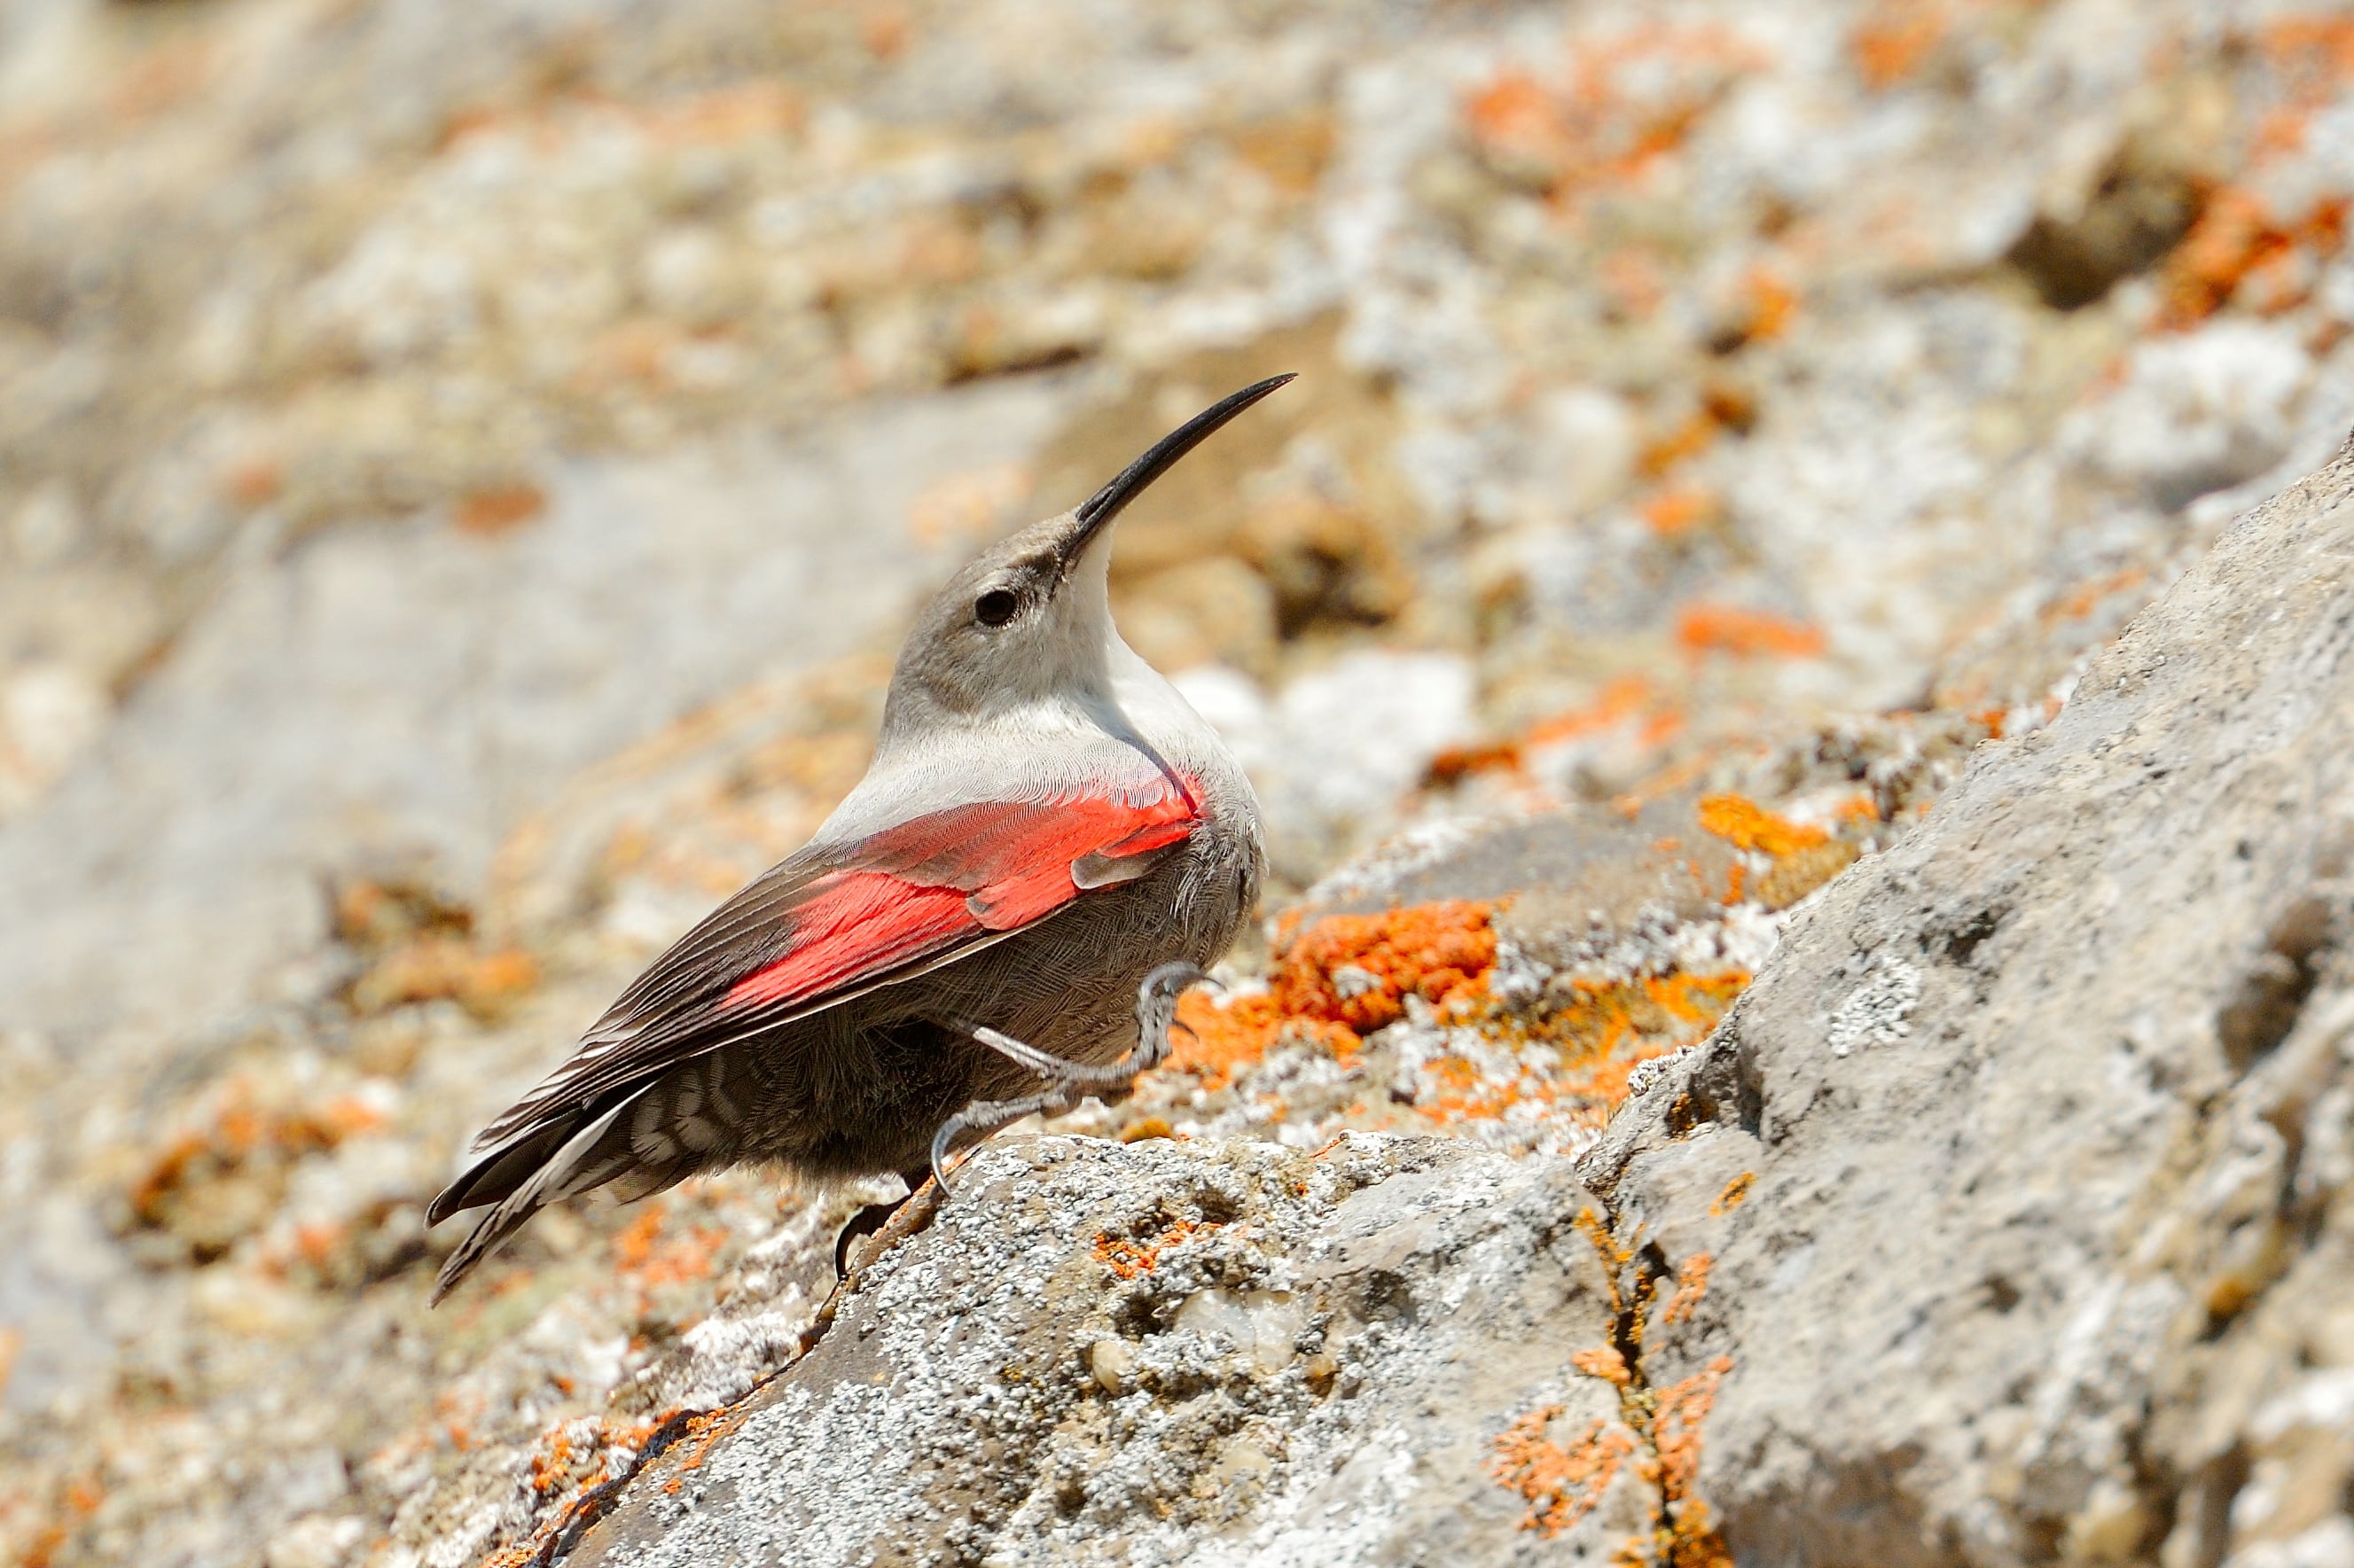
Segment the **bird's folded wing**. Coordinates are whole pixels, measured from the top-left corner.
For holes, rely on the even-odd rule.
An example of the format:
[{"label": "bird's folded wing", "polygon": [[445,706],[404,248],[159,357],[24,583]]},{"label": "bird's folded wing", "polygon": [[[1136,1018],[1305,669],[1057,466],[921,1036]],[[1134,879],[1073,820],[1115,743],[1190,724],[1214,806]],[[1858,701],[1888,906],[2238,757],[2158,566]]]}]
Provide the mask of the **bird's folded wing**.
[{"label": "bird's folded wing", "polygon": [[1054,914],[1091,889],[1137,876],[1201,824],[1199,809],[1188,791],[1172,785],[1140,800],[1116,794],[960,806],[897,825],[854,842],[807,849],[748,885],[663,954],[620,996],[566,1063],[475,1139],[477,1152],[495,1150],[682,1061],[960,958]]}]

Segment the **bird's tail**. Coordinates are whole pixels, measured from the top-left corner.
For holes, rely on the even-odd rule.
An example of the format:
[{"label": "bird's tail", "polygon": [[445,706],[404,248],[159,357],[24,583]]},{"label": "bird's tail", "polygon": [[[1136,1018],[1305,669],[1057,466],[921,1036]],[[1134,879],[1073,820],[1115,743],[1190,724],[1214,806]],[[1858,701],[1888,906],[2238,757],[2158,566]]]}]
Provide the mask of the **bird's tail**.
[{"label": "bird's tail", "polygon": [[639,1097],[631,1095],[600,1110],[589,1108],[540,1126],[490,1149],[436,1198],[427,1213],[429,1224],[466,1209],[492,1205],[440,1268],[429,1300],[435,1305],[545,1205],[608,1182],[635,1162],[625,1130],[613,1137],[617,1121]]}]

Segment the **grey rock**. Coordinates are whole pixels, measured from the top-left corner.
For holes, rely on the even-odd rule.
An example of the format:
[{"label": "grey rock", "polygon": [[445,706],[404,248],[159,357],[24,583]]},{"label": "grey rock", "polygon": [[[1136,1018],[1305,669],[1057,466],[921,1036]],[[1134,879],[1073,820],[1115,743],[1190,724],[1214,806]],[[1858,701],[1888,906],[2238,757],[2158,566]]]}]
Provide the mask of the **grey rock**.
[{"label": "grey rock", "polygon": [[1448,1141],[1351,1137],[1313,1156],[1254,1143],[1118,1145],[1057,1137],[994,1146],[974,1162],[932,1229],[878,1260],[811,1354],[741,1408],[735,1429],[685,1467],[676,1460],[650,1467],[568,1561],[577,1563],[1055,1562],[1319,1563],[1603,1561],[1608,1537],[1640,1524],[1647,1505],[1632,1463],[1577,1530],[1554,1541],[1522,1528],[1523,1503],[1485,1474],[1500,1433],[1531,1410],[1575,1403],[1577,1416],[1615,1420],[1613,1391],[1571,1368],[1573,1352],[1609,1342],[1609,1287],[1596,1250],[1570,1219],[1592,1204],[1561,1160],[1511,1160]]},{"label": "grey rock", "polygon": [[2354,447],[2249,515],[2086,672],[2064,714],[2040,734],[1988,748],[1920,829],[1836,885],[1787,932],[1777,954],[1713,1037],[1632,1103],[1581,1166],[1614,1208],[1617,1234],[1714,1258],[1708,1302],[1646,1349],[1655,1383],[1728,1355],[1734,1364],[1709,1427],[1701,1483],[1743,1563],[2009,1564],[2051,1561],[2306,1561],[2264,1552],[2344,1523],[2345,1445],[2316,1445],[2342,1370],[2354,1204],[2345,1153],[2354,1086],[2354,983],[2347,853],[2354,844]]}]

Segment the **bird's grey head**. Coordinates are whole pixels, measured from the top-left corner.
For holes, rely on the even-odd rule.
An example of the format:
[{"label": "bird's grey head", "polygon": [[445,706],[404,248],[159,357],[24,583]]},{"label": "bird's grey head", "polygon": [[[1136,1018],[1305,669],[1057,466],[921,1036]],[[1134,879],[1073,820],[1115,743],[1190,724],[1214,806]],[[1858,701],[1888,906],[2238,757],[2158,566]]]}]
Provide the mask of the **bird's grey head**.
[{"label": "bird's grey head", "polygon": [[1111,652],[1118,644],[1107,599],[1108,540],[1113,521],[1129,503],[1212,433],[1293,377],[1288,373],[1255,384],[1225,398],[1166,436],[1077,508],[1024,528],[967,564],[927,606],[904,646],[896,667],[884,718],[885,739],[924,719],[977,718],[1059,696],[1081,698],[1108,692]]}]

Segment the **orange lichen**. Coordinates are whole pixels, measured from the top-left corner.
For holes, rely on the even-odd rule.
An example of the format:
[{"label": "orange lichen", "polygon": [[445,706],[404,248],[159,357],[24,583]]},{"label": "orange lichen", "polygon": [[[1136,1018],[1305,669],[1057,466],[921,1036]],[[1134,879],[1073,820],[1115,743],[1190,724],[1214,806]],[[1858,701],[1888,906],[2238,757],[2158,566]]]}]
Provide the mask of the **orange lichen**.
[{"label": "orange lichen", "polygon": [[1800,298],[1795,289],[1776,273],[1765,266],[1754,266],[1744,273],[1741,289],[1747,317],[1743,329],[1744,338],[1751,342],[1769,342],[1785,334],[1797,313]]},{"label": "orange lichen", "polygon": [[1744,1171],[1731,1180],[1712,1204],[1709,1213],[1712,1217],[1721,1217],[1737,1209],[1747,1199],[1755,1185],[1756,1174],[1753,1171]]},{"label": "orange lichen", "polygon": [[1843,822],[1876,824],[1882,821],[1879,804],[1868,790],[1859,790],[1841,800],[1835,809],[1835,815]]},{"label": "orange lichen", "polygon": [[1883,90],[1911,79],[1948,34],[1950,23],[1942,6],[1924,0],[1883,0],[1849,34],[1849,48],[1860,77],[1874,90]]},{"label": "orange lichen", "polygon": [[1681,486],[1661,491],[1646,499],[1639,507],[1640,513],[1654,533],[1663,537],[1677,537],[1717,519],[1722,506],[1714,493],[1697,486]]},{"label": "orange lichen", "polygon": [[883,60],[894,59],[905,52],[912,37],[913,27],[912,19],[904,6],[884,0],[878,4],[868,4],[861,8],[859,28],[862,44],[874,58]]},{"label": "orange lichen", "polygon": [[652,1202],[612,1239],[617,1271],[652,1288],[710,1277],[716,1255],[727,1238],[726,1230],[716,1225],[694,1225],[678,1234],[665,1234],[663,1228],[667,1211],[662,1202]]},{"label": "orange lichen", "polygon": [[2130,567],[2079,586],[2041,611],[2038,619],[2047,625],[2068,620],[2079,620],[2088,616],[2106,599],[2138,587],[2147,580],[2147,569],[2139,567]]},{"label": "orange lichen", "polygon": [[1614,1346],[1602,1346],[1581,1351],[1572,1355],[1571,1363],[1581,1373],[1622,1388],[1631,1382],[1631,1373],[1622,1353]]},{"label": "orange lichen", "polygon": [[1516,68],[1500,72],[1466,101],[1466,120],[1472,142],[1494,164],[1543,189],[1555,204],[1565,204],[1590,189],[1633,181],[1683,145],[1700,119],[1724,95],[1737,77],[1761,64],[1754,48],[1725,28],[1645,25],[1610,37],[1578,39],[1564,73],[1550,82]]},{"label": "orange lichen", "polygon": [[[2196,221],[2168,259],[2161,279],[2160,325],[2179,329],[2196,325],[2228,302],[2253,273],[2282,262],[2300,249],[2319,257],[2335,253],[2344,242],[2349,204],[2343,199],[2323,200],[2300,217],[2284,219],[2274,215],[2259,194],[2227,185],[2210,192]],[[2287,290],[2267,302],[2275,312],[2299,302],[2302,291]]]},{"label": "orange lichen", "polygon": [[1716,793],[1702,798],[1696,811],[1702,829],[1745,852],[1761,853],[1773,857],[1786,856],[1828,843],[1830,835],[1820,827],[1793,822],[1735,793]]},{"label": "orange lichen", "polygon": [[1692,654],[1721,652],[1742,658],[1767,656],[1804,658],[1820,655],[1828,644],[1821,628],[1764,611],[1711,602],[1695,602],[1685,606],[1679,615],[1676,635],[1679,644]]},{"label": "orange lichen", "polygon": [[1286,1038],[1319,1040],[1341,1057],[1353,1053],[1362,1043],[1352,1031],[1321,1021],[1290,1015],[1279,995],[1270,991],[1238,998],[1222,1006],[1196,991],[1180,1000],[1171,1056],[1163,1071],[1194,1075],[1203,1088],[1214,1091],[1228,1086],[1237,1072],[1261,1060],[1267,1051]]},{"label": "orange lichen", "polygon": [[544,1446],[535,1450],[530,1457],[530,1483],[535,1492],[544,1496],[569,1483],[575,1457],[573,1443],[567,1426],[558,1426],[544,1440]]},{"label": "orange lichen", "polygon": [[396,1006],[451,999],[478,1015],[493,1015],[538,982],[538,966],[529,955],[513,948],[482,952],[461,939],[430,936],[388,954],[355,982],[351,993],[355,1011],[372,1014]]},{"label": "orange lichen", "polygon": [[1560,132],[1552,95],[1536,79],[1517,69],[1506,69],[1469,98],[1465,110],[1474,139],[1489,150],[1545,158],[1552,154]]},{"label": "orange lichen", "polygon": [[1702,1428],[1713,1405],[1721,1381],[1734,1365],[1729,1356],[1718,1355],[1701,1372],[1658,1393],[1651,1425],[1652,1446],[1658,1457],[1659,1482],[1668,1518],[1669,1561],[1683,1568],[1732,1562],[1720,1537],[1709,1527],[1709,1510],[1695,1490],[1702,1451]]},{"label": "orange lichen", "polygon": [[1110,1267],[1115,1275],[1123,1279],[1133,1279],[1154,1269],[1162,1252],[1195,1235],[1219,1229],[1219,1222],[1179,1220],[1149,1237],[1140,1238],[1101,1234],[1096,1238],[1092,1251],[1096,1259]]},{"label": "orange lichen", "polygon": [[1720,435],[1723,425],[1713,411],[1703,405],[1663,434],[1646,443],[1638,456],[1638,469],[1648,477],[1658,478],[1683,461],[1705,450]]},{"label": "orange lichen", "polygon": [[[1468,1006],[1485,995],[1485,977],[1496,959],[1496,942],[1488,906],[1464,901],[1448,901],[1388,911],[1375,916],[1331,916],[1310,927],[1280,956],[1274,978],[1276,991],[1286,996],[1294,1012],[1320,1015],[1363,1035],[1403,1017],[1405,998],[1412,994],[1439,1008]],[[1345,969],[1351,981],[1345,987],[1339,977]]]},{"label": "orange lichen", "polygon": [[452,513],[454,525],[462,532],[486,537],[509,532],[543,514],[548,503],[546,493],[536,484],[525,482],[493,486],[472,492],[460,499]]},{"label": "orange lichen", "polygon": [[1706,1033],[1752,978],[1746,970],[1729,969],[1705,974],[1678,973],[1615,982],[1571,981],[1563,1002],[1532,1021],[1506,1017],[1490,1020],[1490,1029],[1555,1047],[1558,1064],[1543,1077],[1522,1075],[1500,1081],[1479,1077],[1457,1057],[1433,1064],[1442,1090],[1416,1106],[1417,1114],[1437,1122],[1494,1118],[1524,1103],[1541,1104],[1577,1124],[1599,1127],[1627,1097],[1629,1076],[1641,1063],[1691,1044]]},{"label": "orange lichen", "polygon": [[1612,678],[1602,686],[1592,701],[1539,720],[1516,739],[1463,747],[1441,753],[1430,766],[1426,779],[1435,785],[1450,785],[1474,774],[1522,770],[1532,754],[1616,729],[1631,730],[1634,741],[1646,747],[1660,747],[1679,734],[1686,724],[1682,713],[1644,677],[1629,674]]},{"label": "orange lichen", "polygon": [[2292,16],[2267,22],[2258,32],[2258,46],[2277,68],[2302,69],[2326,79],[2354,76],[2354,19],[2322,16]]},{"label": "orange lichen", "polygon": [[1449,788],[1472,776],[1482,773],[1517,771],[1523,765],[1520,745],[1511,741],[1480,743],[1447,748],[1438,753],[1426,767],[1424,780],[1426,787]]},{"label": "orange lichen", "polygon": [[[1734,1367],[1730,1358],[1719,1355],[1698,1373],[1661,1390],[1652,1386],[1645,1363],[1647,1333],[1661,1280],[1647,1261],[1651,1250],[1621,1237],[1607,1218],[1588,1206],[1573,1216],[1572,1224],[1591,1245],[1600,1265],[1607,1308],[1616,1329],[1614,1345],[1580,1351],[1571,1359],[1580,1372],[1611,1383],[1618,1390],[1621,1419],[1631,1436],[1638,1476],[1652,1489],[1649,1529],[1624,1542],[1614,1561],[1673,1568],[1732,1568],[1732,1559],[1696,1489],[1703,1424],[1711,1411],[1721,1381]],[[1675,1278],[1676,1290],[1662,1320],[1672,1323],[1687,1320],[1703,1295],[1712,1260],[1705,1253],[1686,1257]],[[1747,1174],[1728,1186],[1719,1204],[1747,1190]]]},{"label": "orange lichen", "polygon": [[1487,1470],[1499,1483],[1519,1494],[1530,1505],[1521,1526],[1552,1538],[1572,1528],[1598,1504],[1637,1446],[1633,1435],[1621,1425],[1596,1418],[1575,1442],[1564,1447],[1546,1436],[1548,1425],[1563,1413],[1563,1406],[1554,1404],[1532,1412],[1511,1424],[1496,1440]]},{"label": "orange lichen", "polygon": [[49,1510],[50,1521],[36,1530],[18,1561],[19,1568],[49,1568],[58,1552],[104,1500],[105,1491],[94,1474],[69,1479],[61,1486]]},{"label": "orange lichen", "polygon": [[241,1084],[233,1086],[207,1126],[182,1133],[171,1141],[133,1183],[127,1194],[132,1218],[143,1226],[168,1227],[175,1202],[188,1189],[259,1161],[281,1163],[333,1149],[348,1139],[381,1126],[384,1116],[367,1103],[346,1096],[312,1105],[262,1108],[251,1103],[250,1092]]},{"label": "orange lichen", "polygon": [[[587,1417],[563,1423],[544,1431],[530,1457],[529,1485],[540,1499],[563,1499],[539,1518],[533,1539],[495,1551],[482,1560],[482,1568],[518,1568],[539,1558],[544,1547],[595,1503],[595,1494],[609,1482],[634,1475],[648,1444],[663,1429],[679,1423],[683,1412],[673,1406],[640,1422],[621,1423],[600,1417]],[[697,1418],[686,1418],[685,1430],[695,1430]]]},{"label": "orange lichen", "polygon": [[284,474],[281,463],[269,457],[253,457],[233,464],[222,477],[222,493],[235,504],[249,508],[260,506],[277,498],[283,489]]},{"label": "orange lichen", "polygon": [[1482,1001],[1496,948],[1487,905],[1452,901],[1396,908],[1375,915],[1329,916],[1290,934],[1276,957],[1267,991],[1219,1007],[1194,994],[1182,1001],[1170,1068],[1201,1076],[1205,1087],[1224,1087],[1235,1073],[1285,1037],[1317,1039],[1343,1058],[1360,1049],[1363,1036],[1404,1016],[1405,997],[1416,996],[1442,1010],[1467,1012]]},{"label": "orange lichen", "polygon": [[1532,725],[1523,742],[1525,747],[1535,747],[1562,742],[1603,730],[1634,716],[1659,702],[1653,684],[1640,675],[1622,675],[1606,682],[1591,703]]},{"label": "orange lichen", "polygon": [[1702,1251],[1688,1256],[1680,1266],[1675,1280],[1674,1294],[1662,1316],[1662,1321],[1673,1325],[1690,1320],[1704,1296],[1712,1262],[1712,1255]]},{"label": "orange lichen", "polygon": [[516,948],[489,946],[480,942],[472,911],[426,886],[358,879],[336,888],[333,909],[336,938],[372,960],[349,989],[348,999],[355,1011],[367,1015],[403,1004],[453,999],[480,1016],[494,1016],[538,982],[537,966],[531,957]]},{"label": "orange lichen", "polygon": [[346,1237],[346,1226],[332,1224],[300,1224],[295,1228],[293,1239],[296,1256],[314,1269],[324,1271],[332,1262],[338,1248]]},{"label": "orange lichen", "polygon": [[709,1412],[688,1418],[684,1433],[696,1438],[695,1447],[675,1467],[678,1472],[663,1482],[664,1493],[674,1494],[681,1490],[687,1473],[699,1469],[706,1461],[717,1444],[741,1428],[750,1414],[749,1409],[739,1408]]}]

